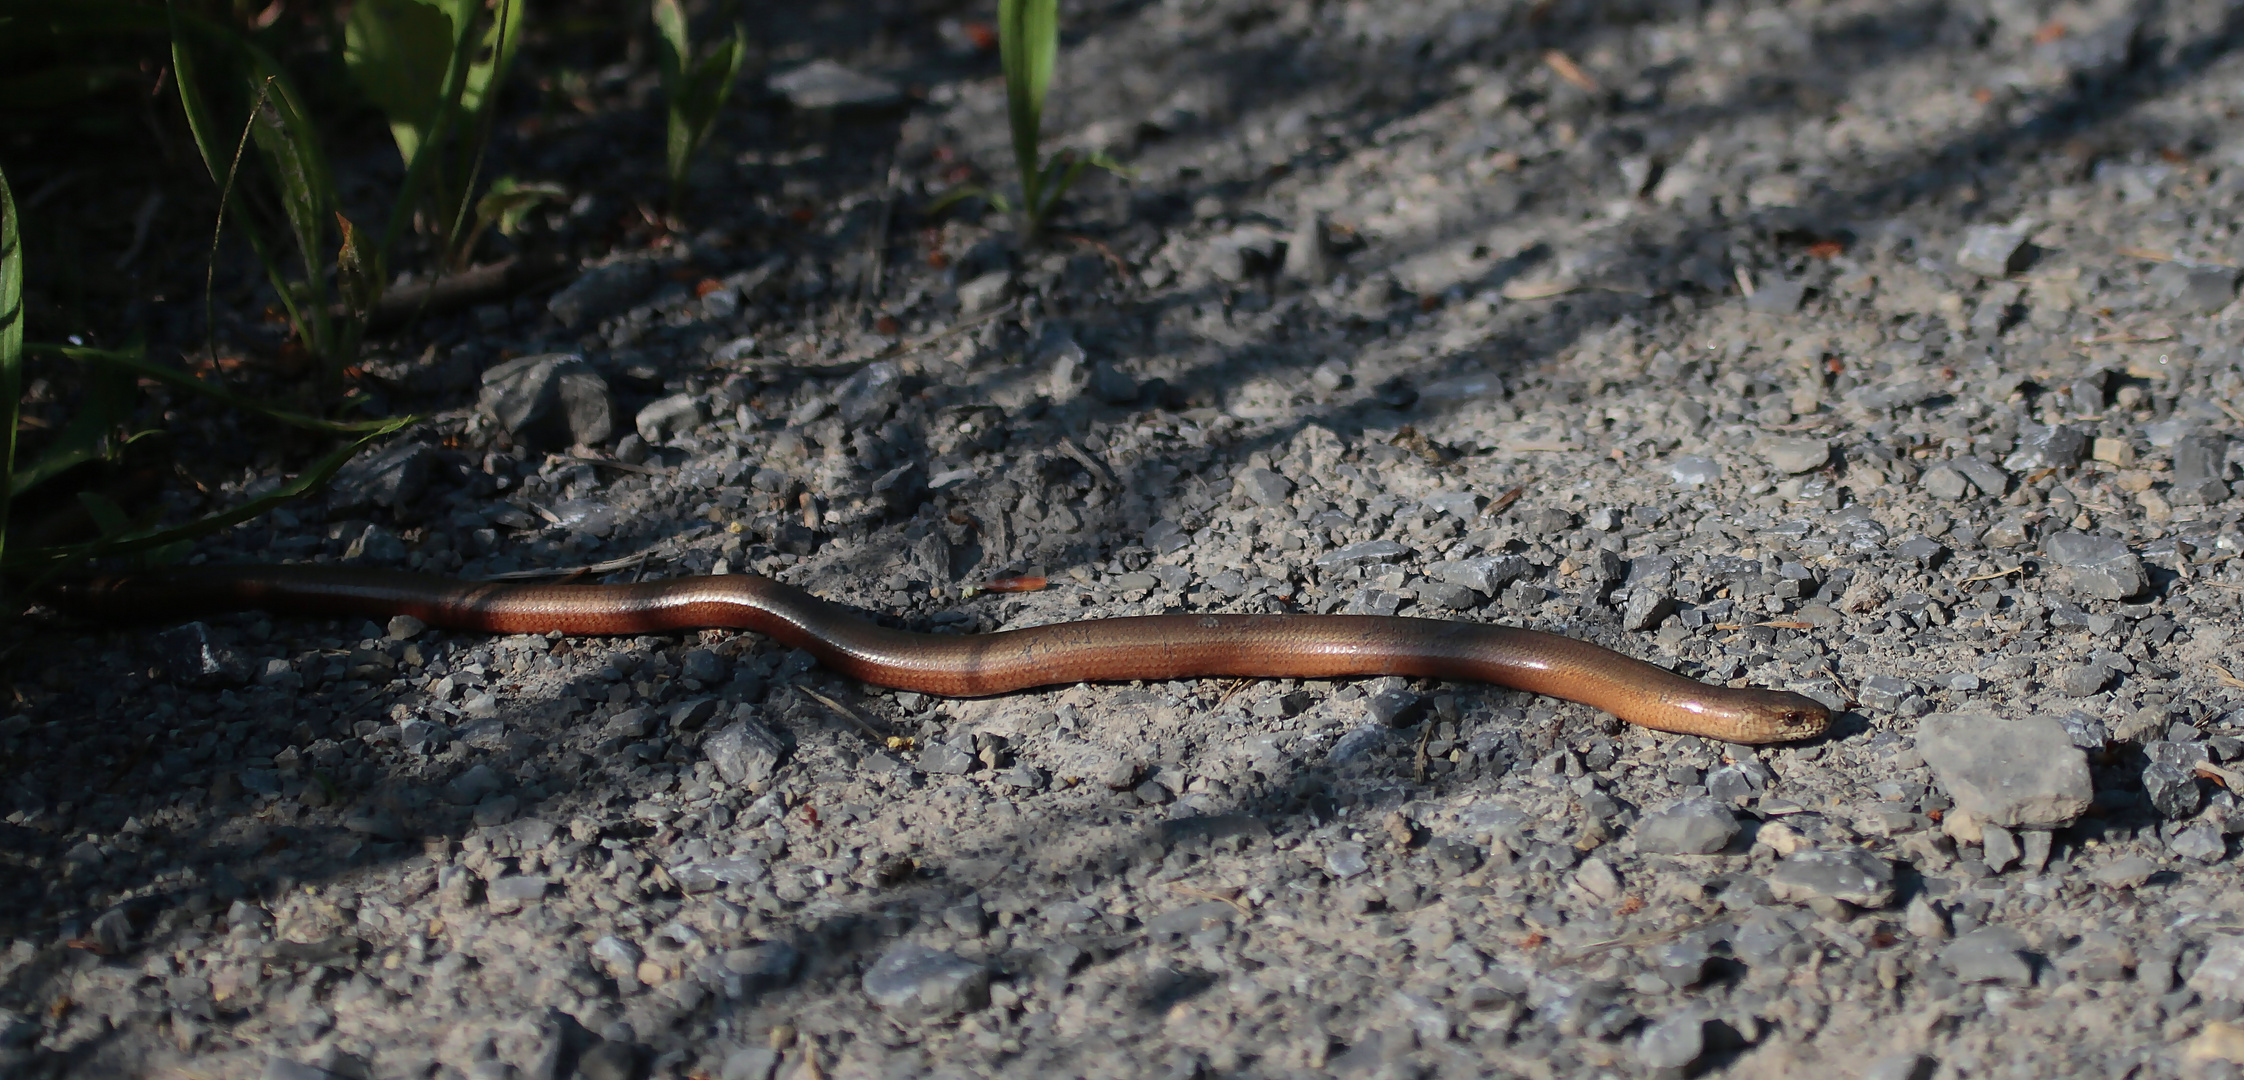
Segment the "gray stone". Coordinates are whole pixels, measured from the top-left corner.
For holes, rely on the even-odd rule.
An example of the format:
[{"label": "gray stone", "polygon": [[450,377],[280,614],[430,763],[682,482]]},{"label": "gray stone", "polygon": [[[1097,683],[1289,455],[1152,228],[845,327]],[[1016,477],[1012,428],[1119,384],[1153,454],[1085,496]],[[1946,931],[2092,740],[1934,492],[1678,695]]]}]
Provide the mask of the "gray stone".
[{"label": "gray stone", "polygon": [[1863,706],[1882,712],[1891,712],[1899,710],[1903,703],[1918,692],[1914,684],[1896,676],[1881,673],[1864,680],[1857,692],[1857,699]]},{"label": "gray stone", "polygon": [[2198,266],[2180,262],[2168,262],[2158,266],[2148,276],[2148,282],[2153,292],[2175,309],[2188,313],[2213,313],[2225,307],[2236,297],[2238,270],[2217,266]]},{"label": "gray stone", "polygon": [[727,858],[681,864],[670,871],[681,889],[688,893],[709,892],[732,884],[749,885],[762,880],[770,873],[764,861],[753,856],[733,856]]},{"label": "gray stone", "polygon": [[1928,897],[1919,892],[1906,906],[1903,916],[1903,924],[1910,933],[1927,941],[1944,940],[1949,936],[1950,928],[1946,917],[1939,907]]},{"label": "gray stone", "polygon": [[487,796],[498,793],[504,787],[504,781],[489,765],[475,764],[448,783],[445,788],[445,798],[455,805],[469,806],[478,803]]},{"label": "gray stone", "polygon": [[1254,503],[1268,507],[1283,507],[1295,486],[1292,481],[1267,468],[1253,468],[1240,474],[1238,484],[1241,491]]},{"label": "gray stone", "polygon": [[289,1058],[276,1054],[268,1057],[266,1067],[261,1075],[263,1080],[342,1080],[337,1074],[313,1065],[301,1063]]},{"label": "gray stone", "polygon": [[675,732],[688,732],[698,730],[716,715],[719,704],[714,698],[694,698],[680,703],[672,708],[669,720],[670,729]]},{"label": "gray stone", "polygon": [[894,361],[880,361],[865,366],[846,380],[834,392],[836,412],[845,424],[856,430],[876,426],[889,418],[902,400],[904,372]]},{"label": "gray stone", "polygon": [[1891,862],[1861,849],[1850,847],[1834,851],[1801,850],[1785,858],[1767,877],[1771,892],[1779,900],[1804,902],[1818,898],[1836,899],[1867,908],[1882,908],[1893,900],[1894,872]]},{"label": "gray stone", "polygon": [[1336,739],[1327,753],[1327,762],[1336,765],[1344,765],[1361,760],[1381,749],[1388,740],[1390,728],[1382,724],[1372,723],[1357,728]]},{"label": "gray stone", "polygon": [[2054,672],[2054,684],[2057,690],[2066,696],[2078,698],[2091,696],[2101,691],[2110,681],[2112,673],[2104,664],[2092,662],[2066,666]]},{"label": "gray stone", "polygon": [[1981,542],[1989,548],[2004,549],[2022,546],[2030,542],[2033,536],[2032,522],[2021,516],[2005,516],[1988,527],[1981,535]]},{"label": "gray stone", "polygon": [[1753,965],[1773,964],[1782,958],[1787,948],[1797,942],[1799,936],[1774,908],[1756,907],[1741,922],[1732,939],[1732,945],[1738,956]]},{"label": "gray stone", "polygon": [[1496,596],[1506,585],[1530,572],[1533,568],[1524,558],[1514,555],[1480,556],[1431,564],[1426,571],[1428,576],[1446,583],[1472,589],[1485,596]]},{"label": "gray stone", "polygon": [[726,1056],[719,1070],[718,1080],[771,1080],[780,1060],[780,1054],[777,1050],[761,1047],[750,1047],[736,1050]]},{"label": "gray stone", "polygon": [[568,286],[556,293],[548,302],[548,311],[565,327],[574,330],[628,308],[652,288],[655,280],[653,268],[643,260],[612,263],[586,271]]},{"label": "gray stone", "polygon": [[722,956],[721,963],[726,972],[740,981],[741,988],[747,992],[762,992],[784,987],[793,981],[800,968],[803,957],[800,951],[785,942],[772,941],[726,951]]},{"label": "gray stone", "polygon": [[1696,985],[1705,978],[1707,966],[1713,958],[1705,940],[1697,934],[1688,934],[1676,942],[1658,947],[1653,951],[1653,959],[1659,975],[1671,987],[1681,989]]},{"label": "gray stone", "polygon": [[528,905],[543,900],[548,887],[548,879],[542,875],[530,874],[503,875],[490,883],[487,890],[487,901],[494,912],[505,913],[517,911]]},{"label": "gray stone", "polygon": [[2137,956],[2127,939],[2116,933],[2104,931],[2094,931],[2084,935],[2055,962],[2058,968],[2075,978],[2091,982],[2114,982],[2126,979],[2136,966]]},{"label": "gray stone", "polygon": [[93,920],[88,930],[89,935],[109,956],[118,956],[125,952],[134,938],[129,914],[122,908],[112,908]]},{"label": "gray stone", "polygon": [[1136,379],[1109,362],[1099,361],[1091,366],[1088,388],[1094,398],[1107,405],[1132,405],[1138,401],[1141,391],[1140,383]]},{"label": "gray stone", "polygon": [[1822,439],[1787,437],[1766,437],[1759,442],[1759,453],[1773,468],[1788,474],[1799,474],[1819,469],[1829,462],[1831,454],[1829,441]]},{"label": "gray stone", "polygon": [[1984,862],[1990,870],[2000,873],[2018,860],[2022,854],[2016,837],[2010,830],[1994,825],[1984,825],[1982,829],[1982,854]]},{"label": "gray stone", "polygon": [[1871,1062],[1861,1073],[1860,1080],[1932,1080],[1938,1069],[1938,1060],[1928,1055],[1911,1051],[1903,1051],[1881,1057]]},{"label": "gray stone", "polygon": [[774,775],[785,754],[785,744],[771,729],[754,719],[743,717],[703,741],[702,751],[726,783],[737,786],[757,786],[767,783]]},{"label": "gray stone", "polygon": [[2199,821],[2184,825],[2174,831],[2168,838],[2168,847],[2177,855],[2207,864],[2218,862],[2227,855],[2226,840],[2220,825],[2207,821]]},{"label": "gray stone", "polygon": [[685,654],[681,662],[681,674],[686,678],[701,682],[706,686],[714,686],[726,681],[726,664],[722,657],[710,649],[694,649]]},{"label": "gray stone", "polygon": [[2018,932],[2004,926],[1986,926],[1958,936],[1940,951],[1940,960],[1958,980],[1967,983],[1993,982],[2011,986],[2030,986],[2033,982],[2033,966],[2028,957],[2028,943]]},{"label": "gray stone", "polygon": [[1723,472],[1722,466],[1712,459],[1697,455],[1680,455],[1670,459],[1667,465],[1667,473],[1672,480],[1679,485],[1692,488],[1702,487],[1720,478]]},{"label": "gray stone", "polygon": [[252,665],[239,651],[218,641],[207,623],[195,621],[156,633],[148,638],[159,665],[172,680],[193,687],[238,686],[249,681],[252,675]]},{"label": "gray stone", "polygon": [[1328,873],[1336,879],[1347,879],[1363,873],[1369,866],[1364,845],[1350,841],[1344,841],[1330,846],[1326,852],[1325,866]]},{"label": "gray stone", "polygon": [[1321,555],[1314,561],[1317,566],[1325,568],[1342,568],[1363,563],[1398,561],[1412,554],[1412,549],[1392,540],[1379,539],[1352,544]]},{"label": "gray stone", "polygon": [[1309,211],[1301,214],[1285,247],[1283,270],[1289,278],[1314,284],[1321,284],[1329,280],[1336,271],[1337,265],[1328,217],[1320,211]]},{"label": "gray stone", "polygon": [[435,450],[427,444],[416,440],[394,442],[376,452],[356,457],[339,470],[330,484],[329,504],[332,511],[374,505],[397,509],[408,507],[425,492],[432,470],[438,459]]},{"label": "gray stone", "polygon": [[2002,461],[2003,468],[2015,472],[2030,472],[2049,467],[2069,468],[2078,465],[2086,456],[2089,446],[2087,434],[2066,425],[2030,426],[2021,436],[2017,449]]},{"label": "gray stone", "polygon": [[344,817],[342,823],[346,830],[368,836],[378,840],[395,841],[404,839],[407,834],[398,818],[390,814],[373,810],[360,810]]},{"label": "gray stone", "polygon": [[2196,765],[2207,760],[2205,744],[2197,742],[2176,743],[2164,740],[2153,740],[2145,745],[2146,763],[2140,778],[2146,794],[2158,813],[2170,819],[2179,819],[2196,813],[2202,804],[2203,790],[2196,774]]},{"label": "gray stone", "polygon": [[829,60],[819,59],[798,68],[770,77],[766,82],[770,91],[786,98],[792,107],[809,110],[882,109],[898,105],[903,99],[900,87],[890,80],[861,73]]},{"label": "gray stone", "polygon": [[1936,569],[1947,557],[1949,548],[1929,538],[1920,536],[1907,539],[1899,546],[1898,551],[1902,558],[1925,570]]},{"label": "gray stone", "polygon": [[709,420],[706,410],[698,396],[690,393],[678,393],[656,400],[641,408],[634,418],[635,429],[642,439],[651,445],[660,445],[699,428]]},{"label": "gray stone", "polygon": [[1699,1059],[1706,1049],[1706,1018],[1694,1008],[1686,1008],[1683,1012],[1654,1024],[1643,1033],[1638,1042],[1637,1057],[1648,1068],[1668,1070],[1683,1070]]},{"label": "gray stone", "polygon": [[919,767],[927,772],[942,775],[965,775],[973,771],[978,763],[970,749],[943,742],[930,742],[923,746],[919,760]]},{"label": "gray stone", "polygon": [[1929,494],[1937,498],[1949,501],[1957,501],[1969,495],[1973,489],[1968,479],[1958,470],[1945,462],[1926,469],[1919,480],[1920,486]]},{"label": "gray stone", "polygon": [[1001,269],[991,271],[959,284],[956,289],[960,317],[969,318],[996,310],[1010,298],[1013,283],[1011,271]]},{"label": "gray stone", "polygon": [[2140,595],[2150,587],[2149,577],[2139,557],[2118,538],[2068,531],[2051,534],[2044,542],[2043,549],[2060,567],[2055,580],[2072,596],[2083,599],[2123,600]]},{"label": "gray stone", "polygon": [[1960,473],[1985,495],[1999,497],[2007,493],[2010,477],[2006,472],[1982,458],[1970,454],[1952,459],[1950,465]]},{"label": "gray stone", "polygon": [[890,948],[866,971],[861,984],[871,1001],[899,1019],[940,1020],[982,1008],[988,1000],[989,969],[950,953],[911,943],[900,943]]},{"label": "gray stone", "polygon": [[1772,777],[1767,768],[1756,760],[1742,757],[1708,772],[1704,781],[1709,795],[1717,800],[1738,804],[1765,794]]},{"label": "gray stone", "polygon": [[1764,278],[1746,301],[1748,311],[1762,314],[1789,315],[1800,311],[1807,289],[1804,281],[1773,275]]},{"label": "gray stone", "polygon": [[1631,631],[1651,630],[1675,610],[1675,599],[1662,590],[1647,586],[1639,586],[1631,589],[1621,613],[1622,628]]},{"label": "gray stone", "polygon": [[639,1073],[639,1048],[628,1040],[600,1039],[579,1053],[576,1064],[577,1080],[633,1080]]},{"label": "gray stone", "polygon": [[1684,798],[1646,814],[1635,829],[1637,851],[1648,853],[1688,855],[1711,854],[1725,849],[1739,831],[1739,824],[1729,808],[1711,798]]},{"label": "gray stone", "polygon": [[493,366],[483,373],[477,409],[522,444],[539,449],[558,449],[573,445],[603,444],[615,434],[617,406],[606,380],[580,356],[571,353],[552,353],[521,357]]},{"label": "gray stone", "polygon": [[2099,884],[2111,888],[2133,889],[2147,883],[2148,879],[2158,872],[2158,865],[2141,855],[2130,855],[2118,858],[2096,869],[2090,877]]},{"label": "gray stone", "polygon": [[1224,283],[1239,284],[1270,274],[1281,266],[1285,243],[1276,233],[1263,226],[1251,225],[1240,227],[1209,241],[1202,255],[1201,266],[1210,278]]},{"label": "gray stone", "polygon": [[2244,1001],[2244,936],[2221,934],[2208,938],[2204,958],[2188,977],[2187,986],[2205,997],[2231,1001]]},{"label": "gray stone", "polygon": [[520,801],[516,796],[508,794],[488,795],[476,805],[472,815],[472,822],[479,827],[487,827],[504,824],[512,820],[519,810]]},{"label": "gray stone", "polygon": [[1389,688],[1377,691],[1369,697],[1369,710],[1375,722],[1388,727],[1407,727],[1415,724],[1425,717],[1427,702],[1423,696],[1405,688]]},{"label": "gray stone", "polygon": [[1922,719],[1915,746],[1957,808],[1989,823],[2012,828],[2059,828],[2070,824],[2089,808],[2093,794],[2086,758],[2059,721],[2043,716],[2007,722],[1989,712],[1935,714]]},{"label": "gray stone", "polygon": [[1956,266],[1984,277],[2003,277],[2023,269],[2029,250],[2028,239],[2035,224],[2029,220],[2006,225],[1977,225],[1969,228],[1955,258]]},{"label": "gray stone", "polygon": [[2173,448],[2173,479],[2170,489],[2170,500],[2177,505],[2214,504],[2227,499],[2232,492],[2226,481],[2228,440],[2221,434],[2202,433],[2178,439]]}]

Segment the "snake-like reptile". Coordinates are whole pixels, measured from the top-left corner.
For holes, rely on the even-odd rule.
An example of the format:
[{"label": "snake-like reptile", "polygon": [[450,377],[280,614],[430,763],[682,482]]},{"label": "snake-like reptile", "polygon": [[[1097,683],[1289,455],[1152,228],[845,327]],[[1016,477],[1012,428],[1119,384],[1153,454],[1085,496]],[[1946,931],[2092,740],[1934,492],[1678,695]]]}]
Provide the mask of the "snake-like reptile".
[{"label": "snake-like reptile", "polygon": [[1792,741],[1821,734],[1831,721],[1825,705],[1793,692],[1712,686],[1583,641],[1519,628],[1404,616],[1185,614],[1098,619],[971,635],[927,634],[886,628],[794,587],[753,575],[690,577],[635,584],[498,584],[386,570],[308,566],[246,566],[130,574],[50,586],[45,596],[66,610],[109,620],[148,620],[226,610],[261,609],[275,614],[318,617],[411,615],[434,627],[503,633],[636,634],[715,628],[750,630],[807,651],[834,671],[881,686],[946,696],[980,696],[1057,684],[1208,677],[1320,678],[1391,675],[1473,680],[1584,703],[1643,727],[1746,744]]}]

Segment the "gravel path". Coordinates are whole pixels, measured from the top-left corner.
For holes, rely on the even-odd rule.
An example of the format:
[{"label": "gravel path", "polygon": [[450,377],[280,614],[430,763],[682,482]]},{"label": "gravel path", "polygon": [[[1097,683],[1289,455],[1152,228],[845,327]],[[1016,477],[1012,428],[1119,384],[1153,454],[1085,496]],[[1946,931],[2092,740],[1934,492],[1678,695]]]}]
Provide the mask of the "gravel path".
[{"label": "gravel path", "polygon": [[[18,647],[0,856],[0,1072],[40,1076],[565,1078],[842,1076],[2235,1077],[2244,1066],[2244,896],[2231,855],[2244,776],[2243,354],[2236,343],[2244,69],[2235,10],[2215,4],[1295,4],[1198,0],[1073,12],[1053,137],[1125,157],[1133,179],[1091,178],[1044,251],[1011,251],[997,215],[923,223],[912,209],[948,179],[1009,170],[995,64],[936,11],[863,52],[779,25],[721,146],[695,177],[702,232],[663,241],[609,227],[661,159],[609,161],[604,140],[653,144],[623,82],[511,152],[524,173],[574,178],[586,195],[533,227],[592,263],[564,289],[438,321],[371,369],[436,419],[351,470],[330,497],[213,538],[193,559],[405,566],[470,577],[584,565],[603,578],[765,573],[905,626],[952,633],[1167,610],[1400,613],[1510,623],[1582,636],[1706,680],[1792,689],[1846,710],[1828,739],[1759,750],[1642,732],[1588,709],[1479,686],[1386,680],[1103,685],[958,702],[863,687],[750,636],[573,639],[239,617],[108,634],[59,623]],[[1040,593],[976,592],[1013,572],[1049,578]],[[853,67],[769,84],[819,56]]]}]

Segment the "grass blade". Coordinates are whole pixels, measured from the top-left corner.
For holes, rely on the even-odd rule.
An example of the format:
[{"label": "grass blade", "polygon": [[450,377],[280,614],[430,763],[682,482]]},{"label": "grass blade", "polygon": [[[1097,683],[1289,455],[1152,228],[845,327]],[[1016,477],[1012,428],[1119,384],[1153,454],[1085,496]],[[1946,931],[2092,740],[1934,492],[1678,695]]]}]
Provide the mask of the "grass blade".
[{"label": "grass blade", "polygon": [[266,90],[263,105],[254,112],[253,136],[279,189],[281,204],[304,268],[303,287],[307,302],[297,307],[295,329],[306,345],[334,365],[348,360],[328,315],[326,278],[327,230],[339,198],[334,180],[320,145],[318,132],[301,99],[274,58],[244,40],[239,47],[255,85]]},{"label": "grass blade", "polygon": [[693,59],[688,21],[678,0],[655,0],[652,11],[658,34],[658,65],[667,101],[666,163],[674,204],[681,196],[687,166],[714,124],[732,90],[748,49],[745,28],[735,23],[731,38],[697,62]]},{"label": "grass blade", "polygon": [[9,553],[0,560],[0,571],[16,572],[40,570],[51,571],[81,560],[119,556],[158,549],[209,534],[223,528],[250,520],[276,507],[321,487],[355,455],[373,442],[414,422],[412,417],[393,419],[322,458],[310,469],[265,496],[179,526],[143,529],[86,543],[37,548],[26,552]]},{"label": "grass blade", "polygon": [[[493,88],[502,86],[512,64],[522,36],[523,0],[499,0],[496,17],[481,37],[477,55],[487,55],[486,59],[476,61],[469,68],[460,104],[466,115],[479,118],[488,114],[495,99]],[[463,5],[470,13],[474,5]]]},{"label": "grass blade", "polygon": [[1038,225],[1033,208],[1041,203],[1038,148],[1042,111],[1054,68],[1058,36],[1058,0],[999,0],[1000,59],[1006,85],[1010,131],[1023,193],[1024,239],[1032,239]]},{"label": "grass blade", "polygon": [[59,356],[77,361],[109,365],[130,373],[137,378],[144,378],[207,397],[222,404],[294,427],[331,434],[350,435],[392,430],[403,424],[414,422],[416,417],[387,418],[363,421],[334,421],[289,410],[237,394],[221,385],[145,359],[138,350],[118,351],[38,343],[25,345],[26,353]]},{"label": "grass blade", "polygon": [[0,423],[4,423],[4,435],[0,435],[0,558],[4,558],[7,520],[14,489],[7,479],[13,471],[22,387],[22,365],[24,346],[23,254],[17,213],[4,172],[0,172]]},{"label": "grass blade", "polygon": [[136,396],[134,380],[131,374],[113,369],[88,371],[84,398],[59,433],[26,468],[12,470],[7,482],[12,494],[27,493],[68,470],[90,462],[112,458],[137,435],[117,437],[117,433],[130,421]]},{"label": "grass blade", "polygon": [[437,116],[457,45],[457,28],[451,14],[439,6],[417,0],[357,0],[346,22],[344,60],[353,80],[387,120],[405,166],[411,168],[427,141]]}]

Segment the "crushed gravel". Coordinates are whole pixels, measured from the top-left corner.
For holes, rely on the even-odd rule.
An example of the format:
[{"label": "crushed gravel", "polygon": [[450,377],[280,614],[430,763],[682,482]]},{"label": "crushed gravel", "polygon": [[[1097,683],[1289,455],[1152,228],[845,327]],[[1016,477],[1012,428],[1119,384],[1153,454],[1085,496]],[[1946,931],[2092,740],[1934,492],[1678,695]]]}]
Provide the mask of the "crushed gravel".
[{"label": "crushed gravel", "polygon": [[[2232,857],[2243,755],[2244,354],[2236,346],[2244,63],[2219,5],[1292,5],[1216,0],[1076,12],[1050,134],[1126,158],[1133,178],[1089,177],[1044,250],[1012,251],[996,214],[902,224],[956,162],[1005,172],[1002,83],[955,24],[862,54],[816,37],[748,72],[730,147],[698,167],[699,233],[635,247],[600,238],[650,168],[602,157],[643,115],[574,116],[520,156],[588,193],[542,226],[587,261],[569,286],[435,322],[369,366],[435,418],[347,471],[331,494],[210,538],[188,560],[394,566],[474,578],[585,566],[591,579],[765,573],[908,628],[953,633],[1171,610],[1352,612],[1500,621],[1588,638],[1705,680],[1797,690],[1845,711],[1831,738],[1757,749],[1662,735],[1530,694],[1400,679],[1082,686],[964,702],[873,689],[745,634],[589,639],[231,615],[139,632],[52,625],[18,652],[0,889],[0,1056],[10,1075],[270,1077],[1277,1076],[2235,1076],[2244,1066],[2244,897]],[[978,590],[1013,573],[1049,579],[1036,593]]]}]

